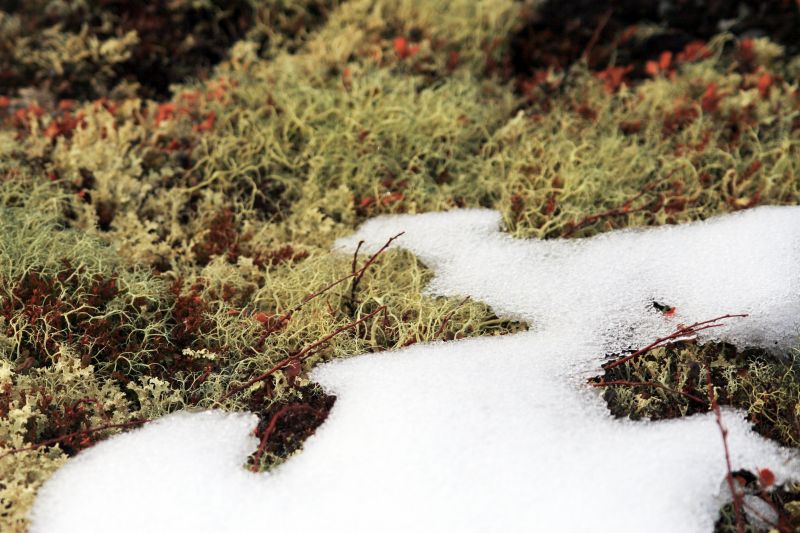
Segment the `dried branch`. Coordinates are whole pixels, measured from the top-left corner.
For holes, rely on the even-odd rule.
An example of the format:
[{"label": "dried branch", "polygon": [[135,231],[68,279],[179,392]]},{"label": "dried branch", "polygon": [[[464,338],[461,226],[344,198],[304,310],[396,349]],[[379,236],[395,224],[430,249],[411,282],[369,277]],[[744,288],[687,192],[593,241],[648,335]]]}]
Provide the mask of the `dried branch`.
[{"label": "dried branch", "polygon": [[723,326],[723,324],[717,324],[720,320],[737,317],[747,317],[747,314],[727,314],[706,321],[698,322],[688,326],[679,325],[674,333],[658,339],[643,348],[636,351],[629,355],[603,365],[604,370],[608,370],[620,365],[659,346],[671,343],[678,340],[682,340],[686,338],[694,335],[703,330]]},{"label": "dried branch", "polygon": [[722,423],[721,410],[717,401],[711,377],[711,369],[708,363],[705,363],[708,394],[715,417],[716,423],[720,430],[722,438],[725,456],[726,466],[726,480],[732,496],[734,511],[736,519],[737,533],[744,533],[744,524],[742,510],[743,495],[736,490],[731,464],[730,453],[727,438],[728,434],[728,430]]},{"label": "dried branch", "polygon": [[218,404],[234,395],[239,393],[256,383],[266,379],[277,371],[282,369],[296,362],[300,361],[307,356],[314,350],[330,341],[334,337],[343,332],[354,328],[365,321],[381,312],[385,311],[386,306],[381,306],[374,311],[355,321],[349,323],[339,328],[304,348],[298,352],[282,360],[266,372],[255,377],[240,386],[234,388],[221,397]]},{"label": "dried branch", "polygon": [[[355,280],[356,278],[360,279],[366,271],[376,260],[391,244],[395,240],[405,233],[403,231],[387,240],[385,244],[367,260],[364,266],[357,270],[354,267],[352,272],[334,281],[322,288],[304,297],[302,301],[282,315],[280,320],[284,321],[290,319],[292,315],[308,302],[325,293],[334,287],[352,278]],[[357,254],[362,245],[363,241],[360,241],[356,253]]]},{"label": "dried branch", "polygon": [[609,8],[600,18],[591,38],[584,50],[582,56],[582,58],[588,65],[591,53],[594,47],[597,43],[602,33],[610,19],[613,13],[613,8]]},{"label": "dried branch", "polygon": [[347,306],[351,316],[354,316],[357,306],[357,301],[356,297],[359,283],[370,266],[375,262],[379,255],[383,253],[391,244],[395,240],[406,232],[401,232],[392,237],[375,253],[368,259],[361,269],[356,270],[357,260],[358,253],[364,241],[360,241],[354,254],[352,266],[352,281],[349,300]]},{"label": "dried branch", "polygon": [[470,296],[467,296],[461,300],[454,309],[451,310],[444,318],[442,322],[436,332],[433,338],[434,340],[439,338],[443,333],[447,325],[452,317],[456,311],[464,305],[470,298]]},{"label": "dried branch", "polygon": [[567,224],[561,234],[562,239],[569,237],[577,231],[596,222],[601,219],[625,215],[646,210],[650,208],[651,203],[647,203],[634,208],[630,206],[661,183],[667,178],[662,179],[653,181],[644,186],[641,191],[634,196],[628,199],[619,206],[597,214],[589,215],[578,221]]},{"label": "dried branch", "polygon": [[351,316],[355,315],[355,308],[357,284],[360,279],[356,275],[357,267],[358,255],[361,248],[365,241],[364,240],[360,240],[353,255],[351,270],[352,283],[349,298],[346,305]]}]

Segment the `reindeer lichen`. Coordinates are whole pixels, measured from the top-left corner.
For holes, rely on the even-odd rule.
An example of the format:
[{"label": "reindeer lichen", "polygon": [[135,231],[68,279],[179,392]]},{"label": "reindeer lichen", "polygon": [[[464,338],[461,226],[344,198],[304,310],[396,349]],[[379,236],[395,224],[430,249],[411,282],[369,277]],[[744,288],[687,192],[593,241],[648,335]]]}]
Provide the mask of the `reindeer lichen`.
[{"label": "reindeer lichen", "polygon": [[[623,62],[633,43],[646,43],[658,28],[641,24],[623,41],[612,22],[594,46],[575,40],[571,63],[519,67],[520,43],[539,3],[508,0],[415,0],[154,2],[125,21],[104,2],[15,1],[0,17],[0,68],[9,75],[0,91],[0,455],[61,438],[58,443],[0,457],[0,530],[23,531],[35,490],[68,456],[122,428],[85,433],[88,429],[132,423],[187,407],[247,408],[260,415],[259,438],[281,412],[254,465],[262,469],[284,461],[319,422],[330,403],[308,380],[307,371],[319,361],[435,340],[514,332],[526,326],[495,315],[481,303],[422,296],[429,273],[411,253],[388,249],[365,273],[354,292],[348,279],[306,302],[305,298],[353,272],[353,258],[330,252],[332,243],[371,216],[470,207],[498,208],[509,231],[517,237],[576,238],[624,227],[681,223],[759,205],[797,203],[800,198],[800,98],[797,90],[798,58],[775,42],[726,34],[681,44],[676,50]],[[732,361],[720,356],[714,369],[721,396],[746,409],[763,434],[797,447],[797,365],[765,357]],[[702,407],[668,391],[614,388],[618,414],[648,417],[688,415]],[[698,356],[668,348],[652,354],[633,370],[668,387],[686,388]],[[385,311],[335,336],[297,365],[289,365],[240,395],[225,394],[322,338],[383,307]],[[169,58],[154,37],[171,20]],[[204,41],[218,65],[198,59]],[[579,34],[589,39],[597,30],[595,21]]]}]

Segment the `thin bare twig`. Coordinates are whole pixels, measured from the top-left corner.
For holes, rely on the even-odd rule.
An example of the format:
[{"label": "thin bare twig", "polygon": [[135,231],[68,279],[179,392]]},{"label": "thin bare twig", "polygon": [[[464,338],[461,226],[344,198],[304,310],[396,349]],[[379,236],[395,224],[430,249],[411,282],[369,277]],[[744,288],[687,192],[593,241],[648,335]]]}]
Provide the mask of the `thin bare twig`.
[{"label": "thin bare twig", "polygon": [[457,304],[455,308],[450,311],[444,318],[442,322],[436,332],[433,338],[434,340],[439,338],[443,333],[447,325],[452,317],[456,311],[464,305],[470,298],[470,296],[466,296]]},{"label": "thin bare twig", "polygon": [[[302,301],[282,315],[281,320],[287,320],[305,304],[328,291],[343,282],[356,277],[362,277],[365,272],[390,245],[395,240],[399,237],[404,234],[404,231],[390,238],[377,252],[376,252],[368,259],[364,266],[334,281],[322,288],[304,297]],[[361,242],[357,247],[361,248]]]},{"label": "thin bare twig", "polygon": [[726,466],[726,480],[732,496],[737,529],[737,533],[744,533],[744,525],[742,513],[742,494],[737,491],[735,487],[735,481],[733,476],[729,448],[727,439],[728,433],[728,429],[722,424],[721,410],[717,401],[711,377],[711,368],[707,361],[705,364],[708,394],[715,417],[716,423],[720,430],[722,438],[725,456]]},{"label": "thin bare twig", "polygon": [[349,298],[346,305],[351,316],[354,316],[356,305],[356,295],[358,282],[360,281],[360,277],[356,275],[357,269],[358,254],[365,241],[364,240],[360,240],[353,255],[351,270],[351,274],[352,280]]},{"label": "thin bare twig", "polygon": [[662,179],[654,180],[647,184],[635,195],[629,198],[617,207],[602,212],[587,216],[576,222],[570,222],[561,233],[561,238],[567,238],[577,231],[596,222],[600,219],[624,215],[637,212],[643,211],[649,208],[652,202],[633,208],[633,203],[640,199],[647,193],[651,191],[658,185],[668,179],[672,175],[671,173]]},{"label": "thin bare twig", "polygon": [[355,321],[349,323],[339,328],[304,348],[297,353],[290,356],[284,359],[267,371],[253,378],[242,385],[232,389],[220,398],[219,403],[248,388],[257,382],[265,380],[274,373],[295,362],[299,362],[311,352],[329,341],[338,334],[356,327],[370,318],[385,310],[387,306],[381,306],[374,311]]},{"label": "thin bare twig", "polygon": [[357,301],[356,296],[359,283],[370,266],[375,262],[379,255],[383,253],[391,244],[395,240],[406,232],[401,232],[392,237],[374,254],[368,259],[361,269],[356,270],[357,255],[363,241],[359,241],[353,260],[352,284],[351,285],[350,298],[347,305],[351,315],[354,316],[357,306]]},{"label": "thin bare twig", "polygon": [[582,58],[588,65],[592,50],[599,40],[601,34],[613,14],[613,8],[609,8],[601,17],[593,34],[583,52]]},{"label": "thin bare twig", "polygon": [[658,339],[643,348],[636,351],[629,355],[603,365],[604,370],[608,370],[620,365],[659,346],[673,342],[694,335],[699,332],[711,328],[724,326],[721,324],[717,324],[720,320],[737,317],[747,317],[747,314],[727,314],[706,321],[698,322],[688,326],[680,325],[672,334]]}]

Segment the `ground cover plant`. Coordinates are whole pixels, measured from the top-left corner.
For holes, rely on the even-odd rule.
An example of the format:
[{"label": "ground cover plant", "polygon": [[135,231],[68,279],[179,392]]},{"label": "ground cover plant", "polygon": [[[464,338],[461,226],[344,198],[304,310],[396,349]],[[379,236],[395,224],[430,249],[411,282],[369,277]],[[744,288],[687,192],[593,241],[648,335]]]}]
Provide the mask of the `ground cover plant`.
[{"label": "ground cover plant", "polygon": [[[800,453],[751,432],[743,411],[718,408],[678,420],[649,423],[614,420],[601,398],[584,381],[598,370],[603,353],[650,342],[651,337],[694,338],[785,348],[793,346],[798,325],[800,207],[769,206],[691,224],[653,228],[640,232],[616,231],[583,240],[516,240],[501,233],[499,212],[477,209],[377,217],[364,222],[355,234],[336,241],[337,250],[378,252],[391,237],[394,246],[411,251],[433,271],[429,294],[473,298],[534,325],[530,331],[509,335],[420,344],[388,352],[364,354],[315,366],[309,376],[336,399],[325,423],[303,445],[303,451],[271,472],[254,475],[240,468],[248,455],[263,445],[252,434],[257,417],[250,413],[227,413],[220,410],[174,413],[85,450],[54,474],[40,489],[31,514],[31,532],[103,531],[126,504],[149,510],[120,524],[121,531],[137,531],[181,521],[181,530],[204,531],[258,529],[267,515],[271,526],[282,531],[371,531],[487,531],[711,531],[720,509],[721,483],[736,481],[726,471],[746,469],[783,484],[800,475]],[[654,295],[667,296],[678,307],[671,317],[658,313],[649,299]],[[669,256],[673,267],[665,270],[648,259],[657,251]],[[604,512],[625,493],[625,515]],[[701,321],[722,307],[741,311]],[[269,371],[226,393],[234,394],[268,375]],[[313,500],[316,513],[296,519]],[[574,501],[581,502],[581,512],[573,512]],[[749,494],[740,507],[750,510]],[[719,429],[726,431],[727,453]]]},{"label": "ground cover plant", "polygon": [[[265,468],[283,461],[322,420],[331,403],[309,381],[307,371],[319,361],[426,341],[512,332],[524,328],[476,302],[423,296],[429,273],[413,255],[388,247],[356,277],[371,256],[347,257],[330,253],[331,244],[371,216],[472,207],[500,209],[507,229],[516,237],[579,238],[622,227],[681,223],[766,204],[796,204],[800,195],[798,144],[800,137],[799,60],[793,45],[799,10],[794,2],[740,2],[736,12],[708,1],[702,24],[680,24],[680,18],[642,8],[637,2],[613,2],[593,9],[509,1],[265,2],[157,2],[142,12],[123,2],[23,2],[0,11],[0,312],[0,480],[0,530],[22,530],[37,487],[68,457],[112,433],[182,408],[219,406],[256,412],[264,445],[250,466]],[[789,350],[783,359],[731,353],[717,346],[711,371],[720,401],[746,408],[761,433],[795,447],[798,441],[796,356]],[[606,391],[615,414],[662,418],[708,409],[657,387],[615,385]],[[647,355],[655,366],[604,379],[653,382],[678,389],[711,348],[686,345],[677,357],[667,348]],[[227,394],[285,361],[285,365],[238,394]],[[335,332],[340,332],[298,358],[293,357]],[[169,39],[155,20],[170,20]],[[537,46],[544,39],[558,50]]]}]

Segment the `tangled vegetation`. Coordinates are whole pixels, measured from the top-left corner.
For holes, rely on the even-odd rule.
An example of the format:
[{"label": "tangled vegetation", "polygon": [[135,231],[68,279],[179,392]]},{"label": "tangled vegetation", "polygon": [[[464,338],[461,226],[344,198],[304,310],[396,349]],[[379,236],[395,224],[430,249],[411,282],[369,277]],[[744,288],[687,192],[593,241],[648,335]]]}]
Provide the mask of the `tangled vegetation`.
[{"label": "tangled vegetation", "polygon": [[[796,204],[800,198],[800,62],[781,30],[774,41],[706,24],[702,34],[671,27],[670,20],[618,18],[619,10],[583,9],[580,17],[541,24],[549,4],[508,0],[193,1],[150,2],[137,9],[120,0],[38,0],[10,5],[0,16],[0,530],[23,532],[36,489],[67,457],[113,433],[183,407],[247,409],[259,414],[261,445],[249,464],[257,470],[283,462],[322,421],[334,401],[309,382],[306,372],[319,361],[427,341],[514,332],[526,326],[496,316],[481,303],[422,296],[429,273],[411,254],[389,248],[377,257],[346,257],[330,252],[331,243],[373,215],[483,206],[500,210],[509,232],[518,237],[575,238],[623,227],[680,223],[755,206]],[[725,347],[674,346],[655,351],[625,367],[627,381],[655,381],[677,391],[703,376],[702,361],[709,360],[720,400],[746,409],[761,432],[787,445],[798,446],[799,383],[796,357],[787,353],[787,362]],[[709,408],[666,389],[616,386],[606,391],[615,414],[654,418],[689,415]],[[544,31],[568,42],[545,57],[530,53]],[[777,1],[781,21],[800,16]]]}]

